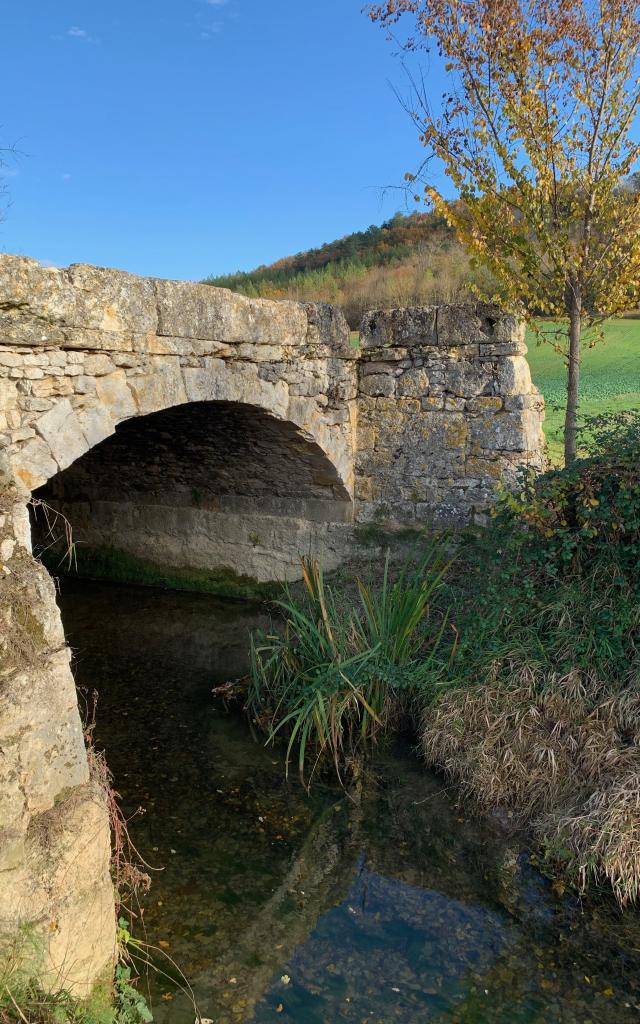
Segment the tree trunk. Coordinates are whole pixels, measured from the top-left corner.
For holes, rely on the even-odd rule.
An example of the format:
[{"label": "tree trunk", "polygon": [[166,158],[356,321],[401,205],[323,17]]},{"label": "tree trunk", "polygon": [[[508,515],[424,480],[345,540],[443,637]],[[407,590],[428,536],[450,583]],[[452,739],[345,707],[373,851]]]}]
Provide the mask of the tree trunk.
[{"label": "tree trunk", "polygon": [[582,304],[580,292],[572,292],[569,313],[569,346],[568,379],[564,442],[565,462],[567,466],[575,460],[577,448],[577,419],[579,390],[581,323]]}]

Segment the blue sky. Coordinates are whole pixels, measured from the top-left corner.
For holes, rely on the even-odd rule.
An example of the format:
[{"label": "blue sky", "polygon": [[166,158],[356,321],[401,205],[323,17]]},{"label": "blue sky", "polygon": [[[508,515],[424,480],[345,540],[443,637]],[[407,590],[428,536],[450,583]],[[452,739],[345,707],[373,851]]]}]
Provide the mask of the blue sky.
[{"label": "blue sky", "polygon": [[74,0],[23,0],[4,5],[0,125],[1,144],[16,143],[22,154],[9,168],[10,207],[0,229],[0,250],[32,256],[49,263],[89,262],[159,276],[198,279],[210,273],[247,269],[381,221],[403,206],[401,193],[382,194],[381,186],[401,184],[404,172],[415,167],[421,155],[414,130],[388,84],[403,85],[402,70],[383,31],[360,13],[364,0]]}]

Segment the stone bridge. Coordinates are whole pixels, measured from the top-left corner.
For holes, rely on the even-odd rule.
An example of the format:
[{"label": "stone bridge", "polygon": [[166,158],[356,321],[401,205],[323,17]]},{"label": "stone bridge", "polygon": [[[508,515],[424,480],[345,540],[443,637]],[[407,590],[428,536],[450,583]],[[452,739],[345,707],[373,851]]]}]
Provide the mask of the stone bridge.
[{"label": "stone bridge", "polygon": [[511,478],[517,465],[540,462],[540,399],[532,390],[519,324],[489,307],[429,308],[372,313],[364,321],[360,345],[353,345],[342,313],[328,306],[255,300],[203,285],[150,279],[81,265],[64,270],[42,268],[32,260],[0,256],[0,437],[16,475],[29,491],[62,509],[74,528],[79,554],[86,562],[94,554],[147,563],[182,572],[222,569],[263,580],[296,574],[300,552],[322,549],[327,565],[334,567],[352,541],[353,524],[462,523],[490,504],[497,480]]},{"label": "stone bridge", "polygon": [[33,509],[33,497],[63,511],[72,526],[81,564],[123,566],[132,575],[154,572],[187,584],[193,575],[226,572],[262,580],[296,576],[300,553],[319,552],[331,568],[351,549],[359,526],[454,525],[482,516],[500,481],[512,482],[519,466],[541,463],[541,399],[531,384],[521,324],[487,305],[372,312],[365,317],[358,345],[353,343],[341,312],[329,306],[250,299],[203,285],[152,279],[81,265],[55,270],[21,257],[0,257],[0,573],[0,935],[20,936],[20,925],[34,926],[41,940],[41,975],[80,991],[92,983],[111,958],[114,933],[107,818],[99,791],[90,779],[69,659],[51,580],[32,552],[32,545],[51,543]]}]

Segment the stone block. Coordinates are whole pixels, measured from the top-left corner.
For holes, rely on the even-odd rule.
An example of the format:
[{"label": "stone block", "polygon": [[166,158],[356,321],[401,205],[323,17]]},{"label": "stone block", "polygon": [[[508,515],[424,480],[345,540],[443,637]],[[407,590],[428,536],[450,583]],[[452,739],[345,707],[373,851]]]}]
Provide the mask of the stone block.
[{"label": "stone block", "polygon": [[170,365],[164,370],[160,370],[150,374],[128,377],[128,385],[133,395],[140,414],[150,413],[182,404],[188,401],[184,380],[179,367]]},{"label": "stone block", "polygon": [[37,431],[46,442],[60,469],[65,468],[86,452],[88,445],[72,405],[67,398],[61,398],[52,408],[37,419],[34,424]]},{"label": "stone block", "polygon": [[461,345],[491,345],[495,343],[504,344],[522,340],[522,326],[516,317],[506,314],[499,307],[484,303],[460,305],[444,305],[439,307],[437,321],[438,343],[441,347],[449,347]]},{"label": "stone block", "polygon": [[458,412],[466,410],[466,400],[463,398],[445,395],[444,404],[444,409],[447,411],[454,411]]},{"label": "stone block", "polygon": [[360,357],[359,345],[352,346],[349,327],[342,311],[335,306],[322,303],[304,303],[304,308],[307,315],[307,327],[306,344],[312,346],[322,346],[345,359],[352,360]]},{"label": "stone block", "polygon": [[476,397],[482,394],[491,382],[491,378],[477,361],[463,360],[458,362],[448,361],[445,368],[445,390],[455,396],[467,399]]},{"label": "stone block", "polygon": [[11,430],[10,435],[10,439],[11,443],[14,443],[27,440],[36,436],[36,432],[33,428],[25,426]]},{"label": "stone block", "polygon": [[138,410],[128,383],[125,371],[121,369],[97,379],[96,384],[96,390],[97,400],[104,405],[112,420],[116,423],[136,415]]},{"label": "stone block", "polygon": [[500,342],[480,344],[479,349],[479,356],[482,361],[487,360],[494,360],[498,357],[513,355],[527,355],[527,347],[524,341],[516,340],[501,343]]},{"label": "stone block", "polygon": [[96,393],[96,380],[92,376],[81,375],[74,379],[74,390],[76,394],[87,395]]},{"label": "stone block", "polygon": [[444,407],[444,396],[428,395],[421,398],[421,406],[424,411],[433,411],[442,410]]},{"label": "stone block", "polygon": [[117,369],[110,355],[103,353],[94,353],[86,356],[84,360],[83,369],[84,374],[90,376],[101,376],[112,373]]},{"label": "stone block", "polygon": [[58,472],[59,467],[53,458],[48,444],[40,438],[35,438],[25,443],[13,446],[9,451],[10,458],[15,474],[30,492],[35,490]]},{"label": "stone block", "polygon": [[359,425],[357,435],[357,446],[359,450],[373,449],[375,446],[378,431],[374,425]]},{"label": "stone block", "polygon": [[497,392],[505,396],[527,394],[531,392],[532,385],[529,364],[524,356],[510,356],[504,358],[499,365],[497,376]]},{"label": "stone block", "polygon": [[124,272],[81,265],[72,266],[66,270],[41,267],[36,261],[3,254],[0,258],[0,289],[3,296],[4,310],[0,324],[0,334],[13,335],[17,332],[27,344],[57,344],[63,340],[66,326],[86,331],[97,330],[113,333],[129,329],[153,330],[156,320],[153,282]]},{"label": "stone block", "polygon": [[473,415],[499,411],[506,406],[502,397],[495,395],[483,395],[469,400],[466,405],[467,410]]},{"label": "stone block", "polygon": [[244,342],[268,345],[304,345],[307,336],[308,321],[305,309],[297,303],[250,299],[224,289],[184,282],[158,280],[154,282],[157,296],[158,320],[157,334],[161,336],[206,339],[234,345]]},{"label": "stone block", "polygon": [[360,393],[373,397],[389,397],[395,394],[396,384],[395,378],[388,374],[373,374],[364,377],[360,382]]},{"label": "stone block", "polygon": [[363,349],[395,347],[411,348],[438,344],[437,317],[437,308],[432,306],[424,306],[403,309],[373,310],[365,314],[362,321],[360,331],[361,344]]},{"label": "stone block", "polygon": [[108,410],[99,404],[76,410],[77,420],[90,448],[98,444],[107,437],[114,433],[115,425]]},{"label": "stone block", "polygon": [[426,394],[429,388],[430,384],[429,376],[425,370],[420,368],[406,370],[397,380],[396,393],[401,397],[411,397],[420,398]]},{"label": "stone block", "polygon": [[11,367],[23,366],[24,355],[18,352],[0,349],[0,366]]},{"label": "stone block", "polygon": [[[88,770],[74,684],[69,668],[69,651],[65,647],[44,660],[42,667],[15,674],[0,694],[0,733],[3,747],[2,780],[0,787],[0,828],[19,828],[28,817],[53,807],[58,794],[70,787],[84,783],[88,780]],[[48,609],[51,615],[57,610],[53,599],[53,609]]]},{"label": "stone block", "polygon": [[540,420],[536,413],[526,410],[520,413],[512,412],[499,412],[489,417],[472,421],[471,431],[473,439],[479,443],[481,448],[486,450],[516,452],[524,452],[533,451],[539,448],[541,437]]}]

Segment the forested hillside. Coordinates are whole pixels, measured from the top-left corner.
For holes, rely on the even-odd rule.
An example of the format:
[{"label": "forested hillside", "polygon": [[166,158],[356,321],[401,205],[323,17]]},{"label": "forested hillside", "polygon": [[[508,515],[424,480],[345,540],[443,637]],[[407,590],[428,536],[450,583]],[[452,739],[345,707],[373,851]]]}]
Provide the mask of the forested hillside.
[{"label": "forested hillside", "polygon": [[262,266],[252,271],[207,278],[206,283],[256,297],[325,301],[341,305],[353,329],[357,328],[364,312],[371,307],[408,305],[433,302],[454,302],[469,296],[468,286],[471,281],[481,282],[483,272],[472,268],[468,257],[442,218],[436,214],[420,213],[405,215],[398,213],[389,221],[293,256],[286,257],[268,266]]}]

